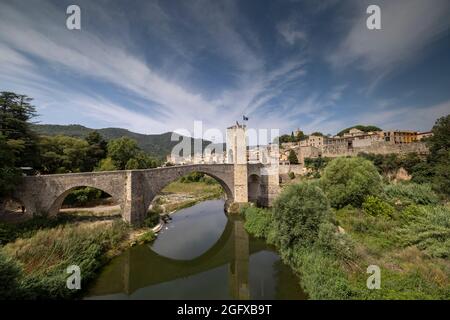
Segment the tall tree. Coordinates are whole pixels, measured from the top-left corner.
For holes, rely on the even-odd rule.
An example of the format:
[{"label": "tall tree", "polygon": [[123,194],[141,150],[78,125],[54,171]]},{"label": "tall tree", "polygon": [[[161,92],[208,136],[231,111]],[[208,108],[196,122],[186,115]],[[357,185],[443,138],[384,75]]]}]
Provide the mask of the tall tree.
[{"label": "tall tree", "polygon": [[89,146],[84,164],[83,171],[93,171],[95,167],[97,167],[102,159],[106,157],[107,151],[107,142],[103,138],[97,131],[94,131],[89,133],[85,139]]},{"label": "tall tree", "polygon": [[302,140],[306,137],[305,136],[304,132],[299,130],[298,132],[297,130],[296,136],[296,138],[295,136],[297,142]]},{"label": "tall tree", "polygon": [[[17,183],[20,176],[20,171],[14,166],[15,160],[15,154],[13,149],[8,143],[5,137],[0,133],[0,203],[2,197],[7,196],[14,188]],[[1,208],[1,202],[0,204],[0,210]]]},{"label": "tall tree", "polygon": [[445,194],[450,195],[450,115],[448,115],[438,119],[432,129],[433,136],[429,138],[427,142],[430,152],[428,160],[434,171],[434,178],[433,180],[436,190]]},{"label": "tall tree", "polygon": [[79,172],[86,171],[86,161],[88,161],[89,144],[85,140],[73,137],[58,135],[60,136],[45,136],[40,138],[41,162],[41,170],[46,173],[58,173]]},{"label": "tall tree", "polygon": [[291,164],[298,164],[299,162],[296,154],[294,150],[290,149],[292,150],[289,151],[288,160],[290,163]]},{"label": "tall tree", "polygon": [[135,158],[138,154],[140,150],[138,146],[136,141],[127,137],[121,137],[121,138],[110,140],[108,144],[108,155],[112,160],[115,166],[120,170],[124,170],[128,162],[131,158]]},{"label": "tall tree", "polygon": [[36,116],[36,111],[34,106],[29,103],[33,100],[25,95],[21,95],[11,92],[0,92],[0,134],[4,136],[8,144],[13,150],[15,154],[20,156],[16,156],[14,165],[17,167],[26,166],[36,166],[38,163],[38,154],[37,137],[30,128],[30,120]]}]

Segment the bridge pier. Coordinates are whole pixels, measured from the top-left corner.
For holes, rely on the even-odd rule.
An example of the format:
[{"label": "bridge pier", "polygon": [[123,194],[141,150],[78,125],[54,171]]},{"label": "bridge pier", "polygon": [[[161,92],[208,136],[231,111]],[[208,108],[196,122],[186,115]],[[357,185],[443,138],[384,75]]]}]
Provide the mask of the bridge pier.
[{"label": "bridge pier", "polygon": [[247,168],[247,164],[234,164],[234,202],[239,203],[247,203],[248,201],[248,185]]},{"label": "bridge pier", "polygon": [[141,172],[137,171],[127,171],[125,193],[122,216],[125,221],[133,225],[137,225],[138,226],[142,224],[146,217],[147,211],[144,200],[145,196],[145,190],[146,190]]}]

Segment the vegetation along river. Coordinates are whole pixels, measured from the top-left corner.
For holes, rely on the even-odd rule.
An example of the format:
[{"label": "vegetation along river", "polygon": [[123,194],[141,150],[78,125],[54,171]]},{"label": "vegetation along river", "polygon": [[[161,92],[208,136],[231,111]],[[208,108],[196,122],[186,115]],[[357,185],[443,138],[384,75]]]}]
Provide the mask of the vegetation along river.
[{"label": "vegetation along river", "polygon": [[305,299],[306,295],[301,290],[298,279],[282,261],[274,249],[266,245],[264,241],[254,238],[245,231],[243,226],[244,222],[241,218],[228,216],[223,210],[224,204],[223,200],[209,200],[179,211],[172,215],[173,221],[166,225],[153,243],[132,247],[111,261],[100,273],[98,277],[86,294],[86,299],[295,299]]}]

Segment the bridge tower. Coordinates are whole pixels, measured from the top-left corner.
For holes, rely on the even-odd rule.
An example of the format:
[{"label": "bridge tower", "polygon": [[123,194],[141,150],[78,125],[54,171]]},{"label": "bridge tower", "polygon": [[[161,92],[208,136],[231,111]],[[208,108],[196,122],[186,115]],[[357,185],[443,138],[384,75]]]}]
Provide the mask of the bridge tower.
[{"label": "bridge tower", "polygon": [[246,126],[236,122],[236,125],[227,128],[226,143],[226,149],[227,163],[231,163],[234,164],[234,202],[239,203],[247,203],[248,201],[247,154],[247,139]]}]

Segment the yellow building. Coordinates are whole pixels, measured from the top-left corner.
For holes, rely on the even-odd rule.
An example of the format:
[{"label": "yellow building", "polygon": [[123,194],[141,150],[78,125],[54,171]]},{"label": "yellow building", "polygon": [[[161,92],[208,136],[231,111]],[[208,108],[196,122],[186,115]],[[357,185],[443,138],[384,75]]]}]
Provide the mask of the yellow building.
[{"label": "yellow building", "polygon": [[384,136],[384,140],[387,142],[395,144],[402,144],[411,143],[417,141],[417,134],[419,134],[415,131],[403,130],[405,131],[398,130],[394,130],[396,131],[385,131],[383,132]]}]

